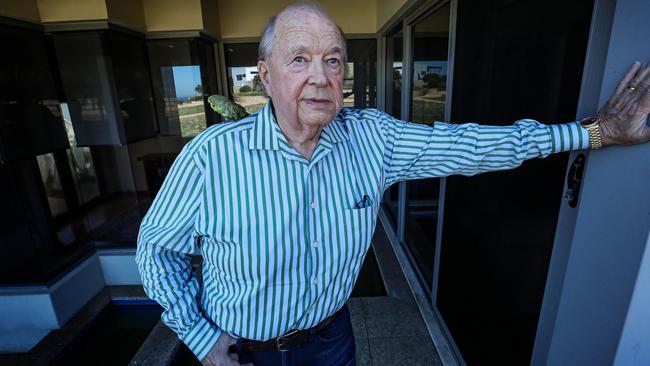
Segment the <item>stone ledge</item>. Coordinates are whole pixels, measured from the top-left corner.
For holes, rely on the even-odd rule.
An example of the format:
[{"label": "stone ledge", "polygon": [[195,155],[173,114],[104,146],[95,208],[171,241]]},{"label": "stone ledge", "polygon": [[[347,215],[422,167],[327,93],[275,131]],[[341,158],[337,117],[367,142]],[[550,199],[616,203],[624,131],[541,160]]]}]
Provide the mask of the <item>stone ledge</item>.
[{"label": "stone ledge", "polygon": [[165,366],[171,364],[182,343],[175,333],[170,329],[161,321],[159,321],[130,362],[129,366]]}]

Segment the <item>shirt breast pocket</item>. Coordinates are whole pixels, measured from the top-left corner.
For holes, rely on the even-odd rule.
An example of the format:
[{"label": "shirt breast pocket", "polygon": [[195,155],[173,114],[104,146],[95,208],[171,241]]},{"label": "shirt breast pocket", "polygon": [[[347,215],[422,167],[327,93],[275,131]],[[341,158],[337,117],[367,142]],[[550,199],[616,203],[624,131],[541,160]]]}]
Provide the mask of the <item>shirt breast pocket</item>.
[{"label": "shirt breast pocket", "polygon": [[348,240],[352,240],[352,246],[362,246],[364,253],[365,253],[371,240],[375,225],[378,205],[374,204],[369,206],[359,208],[345,209],[343,213],[344,224],[349,230],[352,235],[348,235]]},{"label": "shirt breast pocket", "polygon": [[347,274],[345,277],[349,283],[347,284],[351,289],[357,277],[371,241],[375,226],[378,205],[374,204],[370,206],[361,208],[344,209],[342,213],[342,224],[339,230],[345,251],[341,258],[341,262],[346,263],[344,270]]}]

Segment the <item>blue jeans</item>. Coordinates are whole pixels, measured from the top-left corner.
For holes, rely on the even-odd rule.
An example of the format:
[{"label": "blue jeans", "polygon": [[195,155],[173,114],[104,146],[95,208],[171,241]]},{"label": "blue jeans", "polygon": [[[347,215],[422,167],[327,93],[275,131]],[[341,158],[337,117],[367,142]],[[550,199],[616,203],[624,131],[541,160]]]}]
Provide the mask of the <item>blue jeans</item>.
[{"label": "blue jeans", "polygon": [[252,362],[256,366],[355,366],[355,343],[351,325],[350,314],[346,304],[338,312],[334,320],[325,328],[308,342],[289,351],[281,352],[276,350],[246,353],[241,351],[241,339],[238,340],[234,348],[239,358],[240,363]]}]

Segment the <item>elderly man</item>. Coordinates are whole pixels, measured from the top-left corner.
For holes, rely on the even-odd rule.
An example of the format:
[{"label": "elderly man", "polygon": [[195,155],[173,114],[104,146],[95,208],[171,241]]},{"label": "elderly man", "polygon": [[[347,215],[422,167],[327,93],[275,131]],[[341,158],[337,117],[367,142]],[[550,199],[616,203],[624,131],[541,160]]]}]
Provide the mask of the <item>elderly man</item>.
[{"label": "elderly man", "polygon": [[[566,150],[639,143],[650,140],[650,128],[645,124],[650,108],[650,67],[634,63],[605,107],[593,118],[562,125],[547,126],[531,120],[522,120],[509,127],[480,126],[476,124],[455,125],[437,122],[431,127],[397,120],[377,110],[342,109],[343,65],[347,56],[342,31],[324,11],[315,5],[292,5],[269,20],[261,39],[258,72],[271,100],[259,113],[239,121],[212,126],[188,143],[181,152],[142,223],[138,239],[137,260],[147,294],[164,306],[163,321],[179,336],[205,365],[235,365],[252,362],[257,365],[354,365],[355,347],[346,304],[373,235],[380,198],[387,187],[401,180],[462,174],[467,175],[516,167],[528,159]],[[190,254],[200,252],[204,260],[201,287],[190,264]]]}]

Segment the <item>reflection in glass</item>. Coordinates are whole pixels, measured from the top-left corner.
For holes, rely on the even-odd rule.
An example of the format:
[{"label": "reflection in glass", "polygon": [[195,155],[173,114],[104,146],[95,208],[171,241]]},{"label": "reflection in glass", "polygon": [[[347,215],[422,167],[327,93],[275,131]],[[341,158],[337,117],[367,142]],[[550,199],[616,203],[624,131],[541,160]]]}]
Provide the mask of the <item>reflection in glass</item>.
[{"label": "reflection in glass", "polygon": [[355,97],[353,89],[354,81],[354,63],[350,62],[346,62],[344,65],[344,75],[342,91],[344,96],[343,107],[354,107],[354,103]]},{"label": "reflection in glass", "polygon": [[38,165],[41,177],[44,187],[52,217],[59,216],[67,211],[67,206],[63,190],[57,169],[55,160],[52,153],[37,156]]},{"label": "reflection in glass", "polygon": [[[413,30],[413,80],[411,94],[411,122],[432,125],[434,121],[442,121],[445,117],[449,16],[449,4],[436,10],[414,25]],[[433,274],[434,254],[438,213],[439,177],[429,179],[407,181],[407,201],[405,227],[405,241],[427,284],[432,286]]]},{"label": "reflection in glass", "polygon": [[227,70],[228,86],[230,97],[245,108],[248,113],[254,113],[260,110],[268,100],[259,76],[257,71],[258,53],[258,49],[259,43],[240,43],[236,44],[224,44],[225,56],[225,61]]},{"label": "reflection in glass", "polygon": [[148,47],[155,95],[159,118],[160,131],[161,135],[179,135],[186,138],[194,137],[207,128],[211,124],[217,120],[206,102],[207,97],[216,90],[216,75],[212,71],[214,67],[214,58],[211,53],[212,43],[198,39],[163,39],[148,41]]},{"label": "reflection in glass", "polygon": [[[402,119],[401,113],[402,71],[403,37],[401,24],[386,37],[386,53],[387,57],[386,64],[386,106],[385,111],[397,119]],[[386,190],[382,201],[388,215],[389,220],[393,230],[397,230],[397,217],[399,193],[399,184],[394,184]]]},{"label": "reflection in glass", "polygon": [[256,64],[246,66],[228,67],[228,73],[229,87],[232,91],[235,102],[243,106],[249,114],[255,113],[261,109],[268,100],[259,76]]},{"label": "reflection in glass", "polygon": [[72,32],[54,33],[52,37],[63,87],[65,93],[78,146],[119,145],[123,142],[120,133],[112,89],[113,85],[108,69],[109,58],[105,55],[101,32]]},{"label": "reflection in glass", "polygon": [[356,39],[347,41],[348,60],[344,66],[344,81],[343,85],[344,103],[344,107],[365,108],[371,108],[376,106],[376,49],[377,41],[373,40]]},{"label": "reflection in glass", "polygon": [[44,35],[40,32],[0,24],[0,42],[5,51],[0,58],[0,160],[6,161],[23,158],[28,158],[66,148],[67,144],[58,108],[58,96],[51,68]]},{"label": "reflection in glass", "polygon": [[[198,65],[190,66],[172,66],[171,70],[173,77],[173,84],[175,88],[176,102],[174,106],[176,108],[181,130],[181,137],[193,137],[197,135],[206,128],[206,118],[203,100],[200,70]],[[167,70],[161,70],[164,74]],[[174,105],[170,102],[170,106]]]},{"label": "reflection in glass", "polygon": [[418,123],[431,124],[436,120],[440,121],[444,120],[446,95],[447,69],[448,45],[449,13],[449,5],[445,5],[428,16],[414,26],[413,31],[413,84],[411,102],[411,116],[410,121]]},{"label": "reflection in glass", "polygon": [[106,43],[110,58],[112,75],[119,103],[121,122],[124,127],[126,142],[132,142],[156,136],[157,128],[154,113],[153,98],[151,88],[150,74],[147,62],[145,40],[115,31],[110,31],[105,34]]},{"label": "reflection in glass", "polygon": [[67,103],[62,103],[60,106],[65,125],[70,147],[67,151],[69,167],[73,173],[72,177],[75,187],[77,197],[79,204],[83,204],[99,196],[99,188],[90,149],[87,147],[77,147],[76,142],[75,135]]}]

